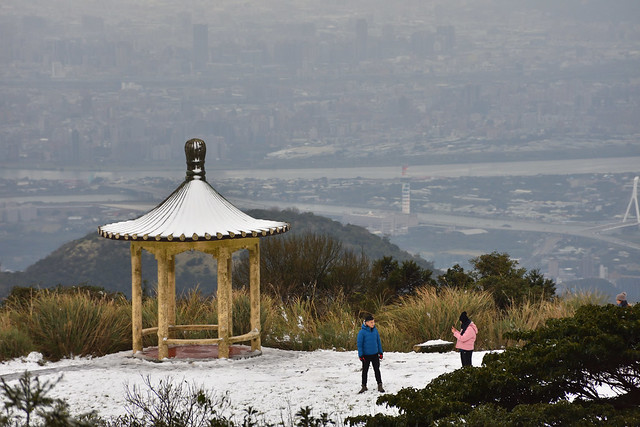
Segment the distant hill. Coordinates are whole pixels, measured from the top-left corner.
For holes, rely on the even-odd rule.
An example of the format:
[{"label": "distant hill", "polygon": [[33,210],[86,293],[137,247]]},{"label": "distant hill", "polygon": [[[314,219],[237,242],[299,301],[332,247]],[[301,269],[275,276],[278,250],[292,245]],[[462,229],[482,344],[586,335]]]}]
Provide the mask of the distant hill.
[{"label": "distant hill", "polygon": [[[13,286],[36,286],[47,288],[58,285],[71,286],[84,284],[103,287],[109,291],[119,291],[130,297],[131,275],[129,242],[104,239],[93,232],[80,239],[66,243],[45,258],[28,267],[24,272],[0,272],[0,297],[5,297]],[[309,213],[301,213],[291,210],[280,211],[274,210],[249,210],[248,214],[254,217],[289,222],[292,227],[290,232],[282,236],[275,236],[267,238],[285,238],[291,234],[301,234],[309,232],[331,236],[342,243],[344,247],[358,252],[363,251],[372,261],[385,256],[391,256],[398,260],[413,260],[424,268],[432,268],[432,264],[420,258],[401,250],[386,239],[376,236],[362,227],[351,225],[344,225],[336,221]],[[176,285],[178,293],[197,285],[206,293],[213,292],[215,288],[216,272],[215,263],[211,256],[197,252],[188,252],[176,256]],[[143,250],[142,265],[143,283],[149,288],[155,287],[157,266],[154,256]]]}]

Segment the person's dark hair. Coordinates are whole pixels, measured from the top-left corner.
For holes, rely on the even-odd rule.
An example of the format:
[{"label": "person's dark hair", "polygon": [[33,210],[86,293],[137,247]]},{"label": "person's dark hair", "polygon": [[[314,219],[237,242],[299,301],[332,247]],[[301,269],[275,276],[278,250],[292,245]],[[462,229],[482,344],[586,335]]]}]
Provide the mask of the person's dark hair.
[{"label": "person's dark hair", "polygon": [[470,320],[468,316],[466,311],[463,311],[460,316],[459,319],[463,324],[469,322]]},{"label": "person's dark hair", "polygon": [[463,311],[460,316],[459,319],[461,323],[461,329],[460,333],[462,336],[465,332],[468,326],[470,325],[471,321],[467,315],[466,311]]},{"label": "person's dark hair", "polygon": [[371,314],[369,314],[365,316],[364,321],[367,322],[375,319],[374,318]]}]

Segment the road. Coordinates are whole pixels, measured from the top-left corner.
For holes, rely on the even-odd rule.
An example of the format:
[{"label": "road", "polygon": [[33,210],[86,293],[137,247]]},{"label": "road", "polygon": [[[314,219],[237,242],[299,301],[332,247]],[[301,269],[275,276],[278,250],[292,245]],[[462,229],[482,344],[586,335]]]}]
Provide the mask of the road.
[{"label": "road", "polygon": [[[606,226],[600,224],[571,222],[561,223],[552,223],[534,222],[509,218],[492,218],[444,214],[422,213],[416,213],[419,223],[423,225],[438,225],[468,228],[495,229],[533,232],[574,236],[605,241],[613,245],[629,249],[640,250],[640,244],[629,242],[612,235],[604,234],[610,229],[636,226],[640,228],[640,224],[636,222],[636,219],[628,220],[626,224],[610,224]],[[285,208],[295,208],[302,212],[312,212],[316,214],[337,218],[350,213],[366,210],[358,207],[341,206],[321,204],[293,203],[283,204],[277,201],[255,201],[244,199],[232,199],[232,203],[245,208],[257,208],[268,209],[272,207]],[[397,211],[373,209],[369,211],[374,214],[379,215],[398,213]]]}]

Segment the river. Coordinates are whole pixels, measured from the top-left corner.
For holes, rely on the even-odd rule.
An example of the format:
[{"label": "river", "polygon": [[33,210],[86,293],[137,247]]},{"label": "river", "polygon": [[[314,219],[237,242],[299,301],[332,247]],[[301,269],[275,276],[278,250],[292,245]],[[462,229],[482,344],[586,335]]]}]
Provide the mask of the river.
[{"label": "river", "polygon": [[[408,175],[414,178],[441,177],[451,178],[458,177],[470,177],[556,175],[619,173],[640,173],[640,157],[620,157],[585,159],[467,163],[412,165],[407,170]],[[377,166],[375,167],[328,168],[248,169],[215,169],[211,168],[207,170],[209,179],[272,179],[276,178],[285,179],[356,178],[398,179],[402,177],[402,168],[398,166]],[[8,179],[27,178],[35,180],[43,179],[54,180],[90,180],[99,177],[109,180],[129,180],[155,177],[181,179],[185,174],[186,166],[184,170],[174,169],[127,171],[45,170],[12,169],[4,168],[0,171],[0,178]]]}]

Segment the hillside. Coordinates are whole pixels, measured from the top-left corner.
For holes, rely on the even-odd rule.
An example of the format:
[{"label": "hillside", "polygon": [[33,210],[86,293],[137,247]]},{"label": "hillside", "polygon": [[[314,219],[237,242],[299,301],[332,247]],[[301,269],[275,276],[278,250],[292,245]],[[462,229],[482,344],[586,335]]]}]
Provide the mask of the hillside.
[{"label": "hillside", "polygon": [[[83,284],[103,287],[108,290],[121,292],[128,296],[130,295],[131,274],[129,244],[124,241],[120,242],[101,238],[95,231],[82,238],[66,243],[45,258],[28,267],[24,272],[11,273],[7,272],[0,273],[0,297],[5,297],[13,286],[35,286],[46,288],[59,285],[71,286]],[[344,225],[336,221],[309,213],[301,213],[290,210],[281,211],[271,210],[249,210],[248,214],[254,217],[290,222],[292,229],[288,234],[268,238],[287,238],[287,235],[303,234],[308,232],[327,235],[341,241],[344,247],[358,252],[362,251],[372,260],[378,259],[384,256],[391,256],[400,261],[412,259],[424,268],[430,268],[431,264],[400,249],[385,239],[372,234],[362,227],[351,225]],[[178,293],[197,285],[206,293],[215,291],[215,261],[205,254],[194,252],[180,254],[176,258],[176,284]],[[143,250],[142,265],[143,283],[150,289],[156,282],[156,262],[152,255]]]}]

